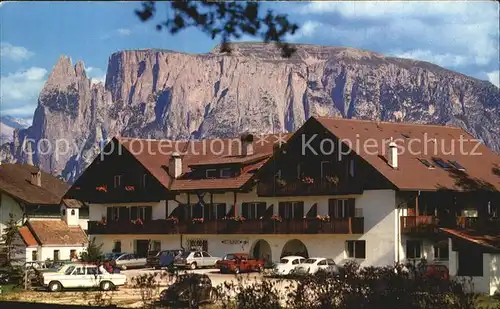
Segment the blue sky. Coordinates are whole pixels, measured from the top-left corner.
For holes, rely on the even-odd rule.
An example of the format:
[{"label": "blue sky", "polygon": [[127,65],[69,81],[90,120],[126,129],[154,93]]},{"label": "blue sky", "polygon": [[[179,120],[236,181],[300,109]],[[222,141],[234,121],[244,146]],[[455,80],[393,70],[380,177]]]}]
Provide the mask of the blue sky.
[{"label": "blue sky", "polygon": [[[104,78],[109,56],[114,52],[125,49],[162,48],[193,53],[207,52],[218,43],[195,29],[186,30],[174,36],[155,30],[155,23],[141,23],[134,13],[134,9],[140,8],[140,2],[61,2],[57,3],[39,2],[2,2],[0,6],[1,81],[0,114],[21,117],[31,117],[36,106],[39,92],[58,58],[62,55],[70,56],[74,63],[78,60],[83,60],[87,69],[87,74],[97,82]],[[265,4],[264,9],[270,7],[281,13],[288,13],[291,20],[301,25],[301,29],[287,40],[292,42],[324,45],[357,47],[389,55],[428,61],[459,72],[499,84],[499,4],[492,1],[450,2],[326,2],[276,3]],[[159,15],[166,14],[167,3],[158,3]]]}]

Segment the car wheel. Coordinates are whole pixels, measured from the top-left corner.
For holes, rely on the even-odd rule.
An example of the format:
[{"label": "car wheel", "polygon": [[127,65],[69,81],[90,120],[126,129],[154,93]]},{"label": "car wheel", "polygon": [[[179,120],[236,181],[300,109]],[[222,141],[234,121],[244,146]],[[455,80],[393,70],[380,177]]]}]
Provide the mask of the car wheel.
[{"label": "car wheel", "polygon": [[190,264],[190,268],[191,270],[195,270],[197,268],[197,264],[194,262]]},{"label": "car wheel", "polygon": [[62,286],[60,282],[56,281],[53,281],[49,283],[48,287],[50,292],[58,292],[62,290]]},{"label": "car wheel", "polygon": [[240,272],[240,268],[238,267],[236,267],[234,271],[235,274],[239,274]]},{"label": "car wheel", "polygon": [[103,291],[108,291],[113,289],[114,287],[113,283],[112,283],[109,281],[102,281],[100,285],[100,289]]}]

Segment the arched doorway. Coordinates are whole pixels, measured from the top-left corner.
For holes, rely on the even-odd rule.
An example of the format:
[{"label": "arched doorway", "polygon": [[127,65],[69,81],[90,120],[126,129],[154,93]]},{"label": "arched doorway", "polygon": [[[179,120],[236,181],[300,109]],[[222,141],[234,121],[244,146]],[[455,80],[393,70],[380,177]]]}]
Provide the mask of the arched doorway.
[{"label": "arched doorway", "polygon": [[250,256],[257,259],[262,259],[266,261],[267,262],[272,262],[272,252],[271,247],[267,241],[260,239],[255,242],[250,251]]},{"label": "arched doorway", "polygon": [[297,239],[292,239],[285,244],[282,251],[280,258],[286,256],[302,256],[308,259],[309,255],[307,248],[303,242]]}]

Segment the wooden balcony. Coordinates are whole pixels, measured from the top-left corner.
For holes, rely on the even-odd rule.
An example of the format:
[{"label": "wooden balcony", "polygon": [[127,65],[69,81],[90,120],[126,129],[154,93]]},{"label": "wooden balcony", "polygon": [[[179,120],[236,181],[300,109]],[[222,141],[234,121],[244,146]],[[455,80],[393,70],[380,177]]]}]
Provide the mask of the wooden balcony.
[{"label": "wooden balcony", "polygon": [[258,196],[268,197],[273,196],[297,196],[320,195],[330,195],[353,194],[358,194],[362,193],[362,189],[352,185],[345,184],[337,184],[326,181],[319,181],[312,183],[305,183],[301,181],[295,181],[293,182],[282,185],[273,182],[269,183],[262,182],[257,184],[257,192]]},{"label": "wooden balcony", "polygon": [[436,227],[437,229],[438,223],[437,218],[433,216],[404,216],[400,218],[401,234],[425,234],[432,233],[436,232]]},{"label": "wooden balcony", "polygon": [[164,220],[155,220],[144,222],[142,225],[129,222],[110,222],[103,224],[93,221],[89,221],[89,235],[106,234],[364,234],[364,218],[347,218],[345,219],[333,219],[329,221],[323,221],[315,219],[306,219],[277,221],[269,220],[248,220],[241,222],[230,220],[206,221],[202,223],[184,222],[179,222],[175,224],[170,221]]}]

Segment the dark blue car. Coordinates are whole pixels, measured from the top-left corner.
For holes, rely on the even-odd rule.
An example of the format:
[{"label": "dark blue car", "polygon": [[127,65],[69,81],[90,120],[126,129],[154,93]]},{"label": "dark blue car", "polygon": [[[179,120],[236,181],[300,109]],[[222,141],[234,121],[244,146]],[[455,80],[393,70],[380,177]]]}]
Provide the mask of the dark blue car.
[{"label": "dark blue car", "polygon": [[165,250],[159,251],[156,255],[148,257],[146,263],[146,267],[148,267],[156,269],[166,268],[173,264],[173,262],[176,256],[177,256],[183,252],[184,251],[180,249],[176,249],[174,250]]}]

